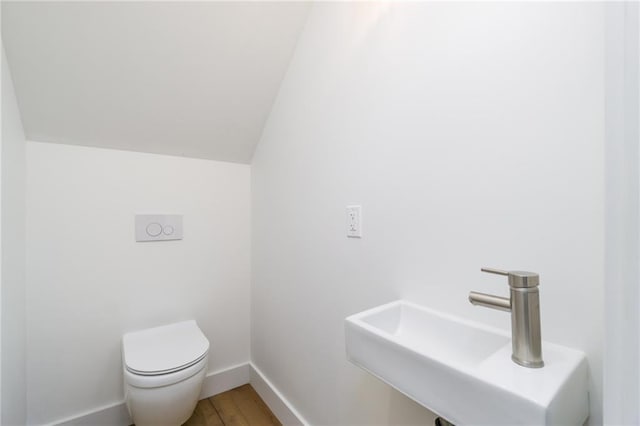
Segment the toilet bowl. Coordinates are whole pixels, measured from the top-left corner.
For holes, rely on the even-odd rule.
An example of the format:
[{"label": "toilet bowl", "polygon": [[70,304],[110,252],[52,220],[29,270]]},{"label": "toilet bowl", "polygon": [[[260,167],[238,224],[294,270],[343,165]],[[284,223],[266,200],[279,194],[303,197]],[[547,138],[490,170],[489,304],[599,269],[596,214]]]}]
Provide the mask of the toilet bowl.
[{"label": "toilet bowl", "polygon": [[122,340],[124,382],[126,404],[135,426],[177,426],[183,424],[192,414],[198,400],[205,374],[208,357],[209,343],[194,320],[164,326],[125,334]]}]

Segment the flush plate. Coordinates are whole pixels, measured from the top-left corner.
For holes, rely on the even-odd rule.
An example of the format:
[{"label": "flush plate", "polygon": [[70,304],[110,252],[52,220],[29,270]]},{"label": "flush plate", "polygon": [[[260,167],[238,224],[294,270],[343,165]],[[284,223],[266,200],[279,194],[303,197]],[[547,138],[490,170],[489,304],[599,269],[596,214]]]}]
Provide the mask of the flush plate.
[{"label": "flush plate", "polygon": [[152,241],[181,240],[183,236],[182,215],[135,215],[135,237],[137,242]]}]

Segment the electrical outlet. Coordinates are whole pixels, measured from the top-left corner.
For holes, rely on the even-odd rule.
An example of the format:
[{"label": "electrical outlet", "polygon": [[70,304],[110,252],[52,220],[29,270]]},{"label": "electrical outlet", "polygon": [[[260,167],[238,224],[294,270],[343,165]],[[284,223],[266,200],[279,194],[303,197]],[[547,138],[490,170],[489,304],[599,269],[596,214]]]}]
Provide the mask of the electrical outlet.
[{"label": "electrical outlet", "polygon": [[352,205],[346,207],[347,213],[347,237],[352,238],[362,238],[362,228],[361,205]]}]

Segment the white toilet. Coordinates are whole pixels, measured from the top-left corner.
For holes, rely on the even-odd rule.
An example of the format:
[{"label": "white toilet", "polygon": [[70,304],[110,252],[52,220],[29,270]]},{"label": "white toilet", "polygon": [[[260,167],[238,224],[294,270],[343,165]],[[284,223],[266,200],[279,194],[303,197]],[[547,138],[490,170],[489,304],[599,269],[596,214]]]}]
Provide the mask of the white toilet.
[{"label": "white toilet", "polygon": [[195,322],[192,320],[125,334],[122,340],[125,399],[130,414],[136,426],[177,426],[183,424],[192,414],[197,403],[205,375],[208,356],[209,342]]}]

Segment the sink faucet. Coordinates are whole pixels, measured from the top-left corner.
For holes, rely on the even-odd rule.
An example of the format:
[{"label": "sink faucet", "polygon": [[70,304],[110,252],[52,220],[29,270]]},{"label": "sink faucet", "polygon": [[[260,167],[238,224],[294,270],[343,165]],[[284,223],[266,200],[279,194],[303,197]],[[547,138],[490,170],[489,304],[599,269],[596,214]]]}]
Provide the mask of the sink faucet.
[{"label": "sink faucet", "polygon": [[522,366],[532,368],[540,368],[545,365],[542,358],[539,295],[539,274],[523,271],[506,271],[483,267],[480,271],[507,276],[510,288],[510,298],[501,297],[472,291],[469,295],[469,300],[472,304],[505,311],[511,312],[512,334],[512,360]]}]

